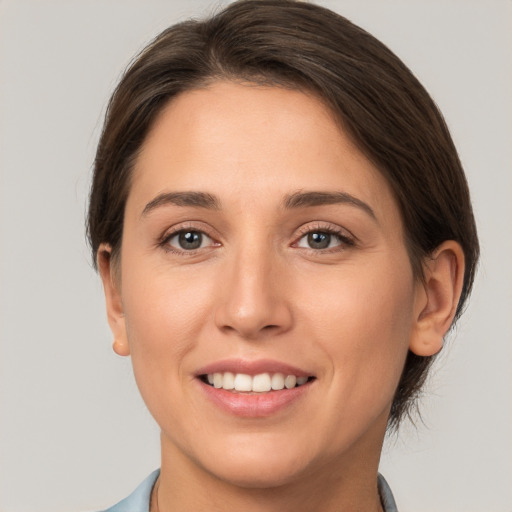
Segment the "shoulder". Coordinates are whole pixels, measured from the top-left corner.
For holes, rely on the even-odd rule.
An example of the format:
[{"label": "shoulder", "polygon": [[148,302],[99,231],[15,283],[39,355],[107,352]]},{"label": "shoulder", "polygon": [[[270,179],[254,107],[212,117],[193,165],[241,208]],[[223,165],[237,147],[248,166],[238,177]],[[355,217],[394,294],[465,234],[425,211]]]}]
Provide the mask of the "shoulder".
[{"label": "shoulder", "polygon": [[383,508],[385,512],[398,512],[398,510],[391,490],[388,484],[383,476],[380,473],[378,476],[378,487],[381,500]]},{"label": "shoulder", "polygon": [[150,500],[151,492],[161,470],[158,469],[151,473],[129,496],[111,507],[102,512],[149,512]]}]

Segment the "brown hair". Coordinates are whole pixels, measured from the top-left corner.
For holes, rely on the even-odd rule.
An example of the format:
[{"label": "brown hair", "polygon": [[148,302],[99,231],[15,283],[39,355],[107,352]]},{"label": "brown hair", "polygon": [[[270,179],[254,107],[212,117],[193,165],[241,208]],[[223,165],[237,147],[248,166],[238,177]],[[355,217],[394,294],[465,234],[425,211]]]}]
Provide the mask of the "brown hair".
[{"label": "brown hair", "polygon": [[[478,241],[467,184],[461,164],[443,117],[426,91],[405,65],[385,46],[368,33],[332,11],[312,4],[290,0],[242,0],[232,4],[205,21],[188,21],[169,27],[144,49],[127,70],[111,98],[96,155],[88,218],[88,234],[94,259],[101,243],[111,244],[113,258],[119,257],[125,205],[130,187],[130,176],[136,157],[156,117],[171,98],[184,91],[201,87],[215,80],[242,80],[304,90],[314,93],[328,105],[361,151],[374,163],[390,183],[401,211],[411,263],[417,279],[422,277],[422,263],[445,239],[460,242],[465,256],[465,271],[463,288],[456,316],[460,315],[471,289],[479,253]],[[396,427],[404,413],[408,413],[425,379],[433,357],[421,357],[409,352],[391,410],[390,425]]]}]

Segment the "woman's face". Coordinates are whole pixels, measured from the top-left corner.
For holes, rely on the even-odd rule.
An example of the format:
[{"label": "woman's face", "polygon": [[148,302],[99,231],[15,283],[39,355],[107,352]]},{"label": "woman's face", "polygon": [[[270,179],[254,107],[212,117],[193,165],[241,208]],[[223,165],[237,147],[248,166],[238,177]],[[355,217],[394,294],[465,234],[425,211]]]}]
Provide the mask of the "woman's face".
[{"label": "woman's face", "polygon": [[119,305],[110,307],[118,343],[131,353],[136,379],[145,402],[161,428],[164,460],[170,456],[177,467],[197,469],[238,485],[271,486],[293,481],[305,475],[326,474],[341,466],[378,459],[391,403],[401,374],[418,311],[421,288],[413,277],[397,205],[385,179],[351,142],[320,101],[304,93],[278,88],[220,82],[200,90],[183,93],[167,106],[152,129],[137,160],[125,215],[119,278]]}]

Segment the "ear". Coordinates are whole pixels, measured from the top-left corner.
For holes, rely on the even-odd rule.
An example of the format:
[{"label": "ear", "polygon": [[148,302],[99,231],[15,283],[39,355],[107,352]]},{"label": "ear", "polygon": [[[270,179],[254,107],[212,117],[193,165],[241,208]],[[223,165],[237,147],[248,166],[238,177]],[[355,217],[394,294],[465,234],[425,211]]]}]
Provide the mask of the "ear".
[{"label": "ear", "polygon": [[109,244],[101,244],[97,253],[97,264],[102,281],[105,295],[108,322],[114,337],[113,348],[118,355],[125,356],[129,355],[130,351],[126,333],[126,326],[120,290],[120,280],[112,258],[112,250]]},{"label": "ear", "polygon": [[440,245],[429,258],[424,266],[424,282],[418,284],[414,309],[414,325],[409,347],[412,352],[419,356],[430,356],[439,352],[443,348],[444,337],[451,325],[455,314],[462,289],[464,273],[464,254],[460,245],[452,239]]}]

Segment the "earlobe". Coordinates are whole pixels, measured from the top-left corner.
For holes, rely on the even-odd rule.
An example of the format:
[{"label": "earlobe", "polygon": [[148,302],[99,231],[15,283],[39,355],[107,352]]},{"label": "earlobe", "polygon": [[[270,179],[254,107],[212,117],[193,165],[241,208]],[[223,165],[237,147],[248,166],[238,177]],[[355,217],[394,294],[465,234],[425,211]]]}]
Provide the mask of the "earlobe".
[{"label": "earlobe", "polygon": [[126,327],[120,289],[120,279],[116,272],[112,258],[112,248],[107,244],[101,244],[97,252],[97,266],[102,280],[105,296],[107,316],[110,327],[114,337],[113,349],[118,355],[125,356],[130,355],[130,350],[127,338]]},{"label": "earlobe", "polygon": [[114,352],[118,355],[122,356],[126,356],[130,355],[130,350],[126,338],[122,339],[123,340],[114,339],[112,346]]},{"label": "earlobe", "polygon": [[414,318],[415,323],[412,334],[409,348],[415,354],[421,356],[431,356],[437,353],[442,349],[445,335],[448,331],[454,318],[462,289],[464,273],[464,256],[461,246],[453,240],[449,240],[440,245],[433,253],[424,266],[424,282],[418,284],[418,290],[416,296]]}]

